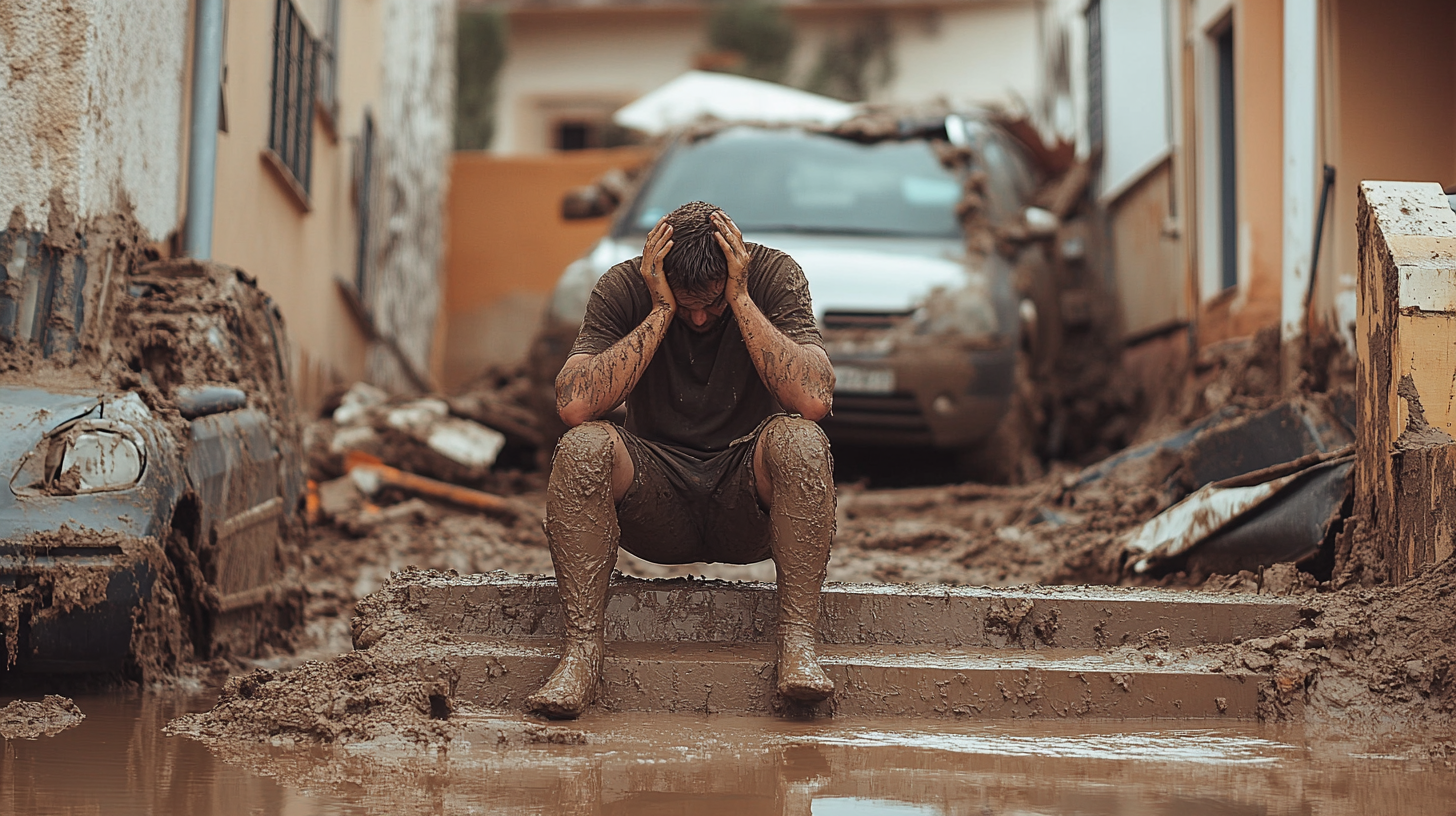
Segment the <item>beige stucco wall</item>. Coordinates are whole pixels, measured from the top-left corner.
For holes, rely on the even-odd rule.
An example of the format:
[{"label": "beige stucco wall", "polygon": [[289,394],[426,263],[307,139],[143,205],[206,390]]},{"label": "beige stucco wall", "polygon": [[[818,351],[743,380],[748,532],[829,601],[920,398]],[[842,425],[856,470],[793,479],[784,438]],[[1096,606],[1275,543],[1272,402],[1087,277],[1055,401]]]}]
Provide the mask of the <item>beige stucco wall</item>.
[{"label": "beige stucco wall", "polygon": [[268,144],[274,10],[273,3],[230,2],[225,41],[227,133],[219,133],[213,250],[215,260],[245,269],[281,305],[296,355],[295,374],[303,405],[315,405],[330,387],[363,377],[366,339],[337,290],[333,277],[354,278],[356,224],[351,194],[352,155],[349,140],[360,133],[364,106],[377,98],[379,91],[383,14],[383,0],[357,0],[343,4],[341,15],[338,138],[315,117],[310,209],[306,210],[261,158]]},{"label": "beige stucco wall", "polygon": [[[609,107],[625,103],[693,68],[695,57],[706,50],[704,6],[667,8],[590,7],[550,12],[524,10],[511,13],[508,56],[500,77],[497,134],[492,151],[501,154],[541,152],[548,149],[544,108],[565,109],[574,103]],[[1015,98],[1034,100],[1039,85],[1037,11],[1034,3],[1011,1],[884,12],[893,33],[894,78],[871,96],[874,101],[917,103],[943,97],[957,103],[1009,102]],[[874,10],[834,11],[788,5],[785,10],[795,24],[797,43],[786,81],[801,85],[807,78],[825,41],[873,18]]]},{"label": "beige stucco wall", "polygon": [[3,0],[0,4],[0,219],[8,220],[18,210],[22,229],[46,229],[53,200],[81,220],[131,208],[149,238],[161,239],[177,225],[183,124],[184,72],[189,19],[189,0],[75,0],[66,4],[47,0]]}]

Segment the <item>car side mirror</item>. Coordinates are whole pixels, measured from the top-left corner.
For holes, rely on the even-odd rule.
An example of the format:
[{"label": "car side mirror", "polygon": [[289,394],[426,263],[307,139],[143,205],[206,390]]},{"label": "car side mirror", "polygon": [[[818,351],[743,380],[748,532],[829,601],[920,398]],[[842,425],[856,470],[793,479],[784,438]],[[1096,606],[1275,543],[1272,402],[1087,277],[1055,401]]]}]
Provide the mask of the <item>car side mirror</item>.
[{"label": "car side mirror", "polygon": [[604,191],[600,185],[594,184],[572,188],[564,195],[561,202],[561,216],[567,220],[580,220],[598,218],[611,214],[617,207],[618,201]]},{"label": "car side mirror", "polygon": [[596,218],[611,214],[627,197],[632,184],[631,178],[627,172],[619,168],[612,168],[591,184],[573,188],[562,199],[562,217],[567,220],[576,220]]}]

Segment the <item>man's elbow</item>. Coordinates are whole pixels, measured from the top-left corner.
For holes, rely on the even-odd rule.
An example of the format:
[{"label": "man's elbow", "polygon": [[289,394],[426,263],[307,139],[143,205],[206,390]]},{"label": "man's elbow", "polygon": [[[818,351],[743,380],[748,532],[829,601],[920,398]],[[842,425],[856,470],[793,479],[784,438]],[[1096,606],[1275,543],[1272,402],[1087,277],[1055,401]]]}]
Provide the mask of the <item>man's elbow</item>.
[{"label": "man's elbow", "polygon": [[818,399],[807,399],[799,408],[798,413],[805,418],[817,422],[829,415],[832,407],[830,401]]},{"label": "man's elbow", "polygon": [[576,402],[572,402],[561,407],[558,411],[558,416],[568,428],[574,428],[594,418],[586,406]]}]

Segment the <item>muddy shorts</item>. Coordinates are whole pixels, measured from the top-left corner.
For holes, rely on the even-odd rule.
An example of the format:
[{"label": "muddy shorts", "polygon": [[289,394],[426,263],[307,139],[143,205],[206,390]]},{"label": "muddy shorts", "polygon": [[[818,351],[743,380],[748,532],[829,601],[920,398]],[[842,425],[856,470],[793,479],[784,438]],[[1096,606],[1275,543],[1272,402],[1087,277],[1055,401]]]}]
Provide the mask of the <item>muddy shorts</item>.
[{"label": "muddy shorts", "polygon": [[616,506],[621,534],[619,546],[636,556],[661,565],[703,562],[750,564],[771,558],[769,516],[757,500],[752,459],[757,440],[772,416],[749,435],[733,441],[727,449],[704,460],[674,447],[642,439],[619,427],[615,427],[633,460],[635,472],[633,483]]}]

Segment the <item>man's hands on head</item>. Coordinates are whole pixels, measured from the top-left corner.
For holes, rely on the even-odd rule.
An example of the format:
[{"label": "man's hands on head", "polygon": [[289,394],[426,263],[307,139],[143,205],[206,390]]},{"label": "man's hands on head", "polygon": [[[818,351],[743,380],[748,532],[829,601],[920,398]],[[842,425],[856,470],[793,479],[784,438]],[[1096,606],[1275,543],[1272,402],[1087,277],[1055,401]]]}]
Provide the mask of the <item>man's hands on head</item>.
[{"label": "man's hands on head", "polygon": [[670,316],[676,311],[676,298],[667,281],[663,266],[663,260],[673,246],[672,235],[673,229],[664,216],[649,234],[644,247],[641,265],[641,273],[652,299],[654,310],[663,310]]},{"label": "man's hands on head", "polygon": [[749,301],[747,281],[747,270],[750,259],[750,255],[746,248],[740,231],[727,214],[720,210],[713,214],[712,218],[715,228],[715,238],[722,249],[727,261],[727,278],[725,284],[725,296],[736,312],[741,301]]},{"label": "man's hands on head", "polygon": [[795,343],[772,324],[750,297],[747,281],[748,269],[751,257],[743,241],[741,233],[728,215],[720,210],[711,216],[716,230],[715,237],[727,260],[728,272],[724,292],[733,311],[749,353],[762,381],[783,408],[816,422],[831,412],[835,378],[833,368],[824,350],[816,345]]}]

